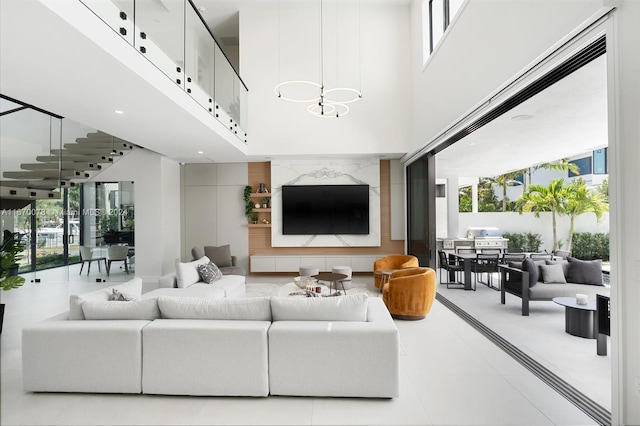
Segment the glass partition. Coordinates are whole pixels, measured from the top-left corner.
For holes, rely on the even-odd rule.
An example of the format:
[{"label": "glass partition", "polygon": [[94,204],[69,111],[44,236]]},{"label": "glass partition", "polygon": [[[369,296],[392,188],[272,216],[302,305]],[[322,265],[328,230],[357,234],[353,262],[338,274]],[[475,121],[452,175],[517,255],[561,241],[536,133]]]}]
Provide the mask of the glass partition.
[{"label": "glass partition", "polygon": [[[134,188],[133,182],[93,182],[81,184],[81,214],[79,218],[79,225],[81,229],[81,245],[96,259],[105,258],[104,262],[117,261],[117,265],[112,265],[111,273],[120,273],[120,267],[125,268],[124,257],[127,261],[126,268],[132,270],[134,265],[135,245],[135,221]],[[124,250],[122,256],[114,254],[119,250]],[[121,272],[126,273],[126,269]]]},{"label": "glass partition", "polygon": [[246,144],[248,123],[247,103],[248,99],[248,90],[216,42],[208,28],[189,0],[79,0],[84,4],[108,25],[148,59],[174,82],[182,88],[197,102],[228,128],[230,132]]},{"label": "glass partition", "polygon": [[212,43],[212,37],[208,30],[202,23],[197,13],[191,8],[187,8],[186,13],[185,48],[185,66],[186,88],[187,92],[202,106],[213,114],[214,83],[215,43]]},{"label": "glass partition", "polygon": [[134,0],[118,0],[114,1],[108,0],[80,0],[84,4],[109,26],[123,37],[128,43],[133,45],[134,27],[133,19],[134,15]]},{"label": "glass partition", "polygon": [[185,0],[142,1],[137,0],[135,4],[135,47],[157,67],[177,84],[184,89],[184,22]]}]

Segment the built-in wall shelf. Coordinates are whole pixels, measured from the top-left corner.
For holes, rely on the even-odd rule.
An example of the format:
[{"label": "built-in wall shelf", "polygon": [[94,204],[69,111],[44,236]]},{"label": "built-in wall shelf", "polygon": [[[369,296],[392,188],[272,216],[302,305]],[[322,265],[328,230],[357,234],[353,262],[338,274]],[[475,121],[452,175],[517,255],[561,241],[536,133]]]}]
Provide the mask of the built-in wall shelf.
[{"label": "built-in wall shelf", "polygon": [[271,224],[270,223],[268,224],[259,223],[257,224],[248,224],[248,227],[251,228],[271,228]]},{"label": "built-in wall shelf", "polygon": [[251,211],[258,213],[269,213],[271,212],[271,208],[255,208]]},{"label": "built-in wall shelf", "polygon": [[271,193],[250,193],[250,198],[269,198],[271,197]]}]

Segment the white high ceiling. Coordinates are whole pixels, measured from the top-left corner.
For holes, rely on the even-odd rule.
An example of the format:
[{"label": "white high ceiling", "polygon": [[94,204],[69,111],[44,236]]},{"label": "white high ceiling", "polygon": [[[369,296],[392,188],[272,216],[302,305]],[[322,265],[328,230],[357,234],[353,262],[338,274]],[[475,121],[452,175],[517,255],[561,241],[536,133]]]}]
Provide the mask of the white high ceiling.
[{"label": "white high ceiling", "polygon": [[[0,52],[0,92],[128,140],[179,161],[192,162],[227,162],[258,161],[266,159],[250,155],[250,149],[234,142],[231,136],[226,137],[216,124],[208,124],[204,110],[185,101],[176,101],[171,94],[180,90],[165,78],[148,78],[154,70],[136,51],[114,57],[118,41],[109,28],[95,28],[82,24],[84,12],[74,10],[70,15],[77,19],[75,27],[101,41],[99,48],[56,15],[76,6],[73,2],[52,2],[49,8],[34,0],[2,0],[0,7]],[[438,155],[438,175],[491,176],[537,163],[569,156],[606,145],[606,90],[604,57],[596,61],[535,97]],[[196,5],[219,39],[237,37],[237,11],[261,0],[195,0]],[[137,61],[149,70],[134,75],[123,65]],[[370,0],[405,5],[409,6],[409,0]],[[515,115],[532,115],[531,119],[523,121],[511,120]],[[94,99],[92,103],[78,103],[78,96]],[[380,157],[399,155],[393,152],[373,153]],[[115,109],[126,110],[123,116],[113,115]],[[47,37],[32,28],[46,28]],[[318,155],[329,156],[319,145]]]}]

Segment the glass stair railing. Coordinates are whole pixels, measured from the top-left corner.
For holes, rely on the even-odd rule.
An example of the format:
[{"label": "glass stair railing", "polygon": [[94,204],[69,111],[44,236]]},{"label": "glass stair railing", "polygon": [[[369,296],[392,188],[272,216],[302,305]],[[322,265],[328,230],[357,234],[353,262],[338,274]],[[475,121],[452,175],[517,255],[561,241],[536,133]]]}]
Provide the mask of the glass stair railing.
[{"label": "glass stair railing", "polygon": [[196,8],[190,0],[79,0],[134,48],[144,56],[210,114],[221,122],[233,135],[246,144],[248,124],[247,119],[248,89],[218,44]]},{"label": "glass stair railing", "polygon": [[86,180],[135,148],[131,143],[72,121],[48,114],[18,103],[3,97],[0,101],[0,196],[0,210],[17,210],[36,200],[51,199],[60,199],[60,189],[73,187],[78,183]]}]

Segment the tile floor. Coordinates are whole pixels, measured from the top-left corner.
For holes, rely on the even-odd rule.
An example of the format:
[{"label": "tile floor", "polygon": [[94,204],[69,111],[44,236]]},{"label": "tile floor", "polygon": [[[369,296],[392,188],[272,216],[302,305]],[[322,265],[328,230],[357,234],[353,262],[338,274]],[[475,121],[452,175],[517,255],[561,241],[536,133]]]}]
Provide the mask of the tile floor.
[{"label": "tile floor", "polygon": [[[96,271],[88,278],[77,275],[78,270],[71,266],[69,275],[58,272],[38,273],[43,282],[36,284],[28,282],[23,288],[0,294],[7,310],[1,341],[1,424],[92,425],[120,424],[231,425],[539,425],[591,425],[593,421],[436,300],[430,314],[422,321],[396,321],[401,337],[401,396],[392,400],[282,397],[254,398],[179,397],[171,396],[89,394],[35,394],[22,392],[20,332],[23,326],[66,310],[69,294],[87,291],[128,279],[123,272],[115,270],[107,283],[95,283]],[[562,374],[566,369],[569,377],[580,377],[584,388],[599,387],[601,378],[591,383],[586,377],[593,368],[607,369],[608,357],[595,357],[595,346],[564,337],[562,311],[544,306],[533,309],[528,321],[516,320],[514,300],[505,307],[499,305],[499,294],[487,289],[492,293],[446,290],[440,285],[439,289],[457,303],[475,306],[478,315],[499,329],[502,334],[525,346],[526,352],[540,357]],[[287,276],[249,276],[247,283],[285,283]],[[372,286],[372,277],[356,275],[353,280]],[[578,345],[577,355],[567,356],[566,349]],[[598,402],[610,406],[605,391]],[[552,332],[554,337],[542,336],[544,330]],[[498,304],[489,305],[495,296]],[[534,327],[539,321],[547,325]],[[145,284],[145,291],[154,288]]]}]

